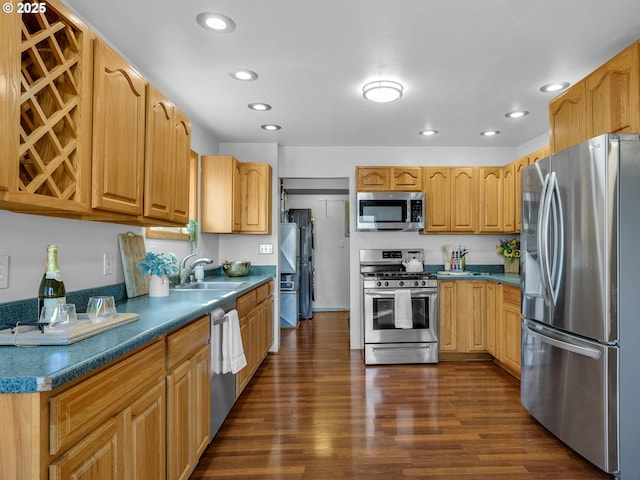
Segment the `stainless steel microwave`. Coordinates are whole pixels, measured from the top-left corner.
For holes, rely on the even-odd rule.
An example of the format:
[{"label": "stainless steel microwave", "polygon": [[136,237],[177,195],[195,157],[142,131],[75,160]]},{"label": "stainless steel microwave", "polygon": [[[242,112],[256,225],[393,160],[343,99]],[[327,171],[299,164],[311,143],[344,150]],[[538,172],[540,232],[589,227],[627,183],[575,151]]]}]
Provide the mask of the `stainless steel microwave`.
[{"label": "stainless steel microwave", "polygon": [[424,227],[424,194],[420,192],[357,192],[357,210],[356,231],[379,231],[383,230],[408,231],[421,231]]}]

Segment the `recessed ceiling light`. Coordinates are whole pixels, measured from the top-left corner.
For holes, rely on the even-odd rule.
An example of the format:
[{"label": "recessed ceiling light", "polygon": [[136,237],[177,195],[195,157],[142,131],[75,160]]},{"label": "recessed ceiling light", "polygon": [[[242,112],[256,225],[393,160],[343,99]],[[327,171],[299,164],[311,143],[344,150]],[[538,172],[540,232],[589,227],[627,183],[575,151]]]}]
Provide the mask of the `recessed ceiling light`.
[{"label": "recessed ceiling light", "polygon": [[252,103],[248,105],[248,108],[258,111],[266,111],[272,109],[271,105],[264,103]]},{"label": "recessed ceiling light", "polygon": [[262,125],[261,128],[268,131],[276,131],[281,129],[282,128],[280,125],[270,124],[265,124],[267,125]]},{"label": "recessed ceiling light", "polygon": [[436,130],[431,129],[427,129],[419,132],[420,135],[425,136],[432,136],[437,134],[439,132]]},{"label": "recessed ceiling light", "polygon": [[499,134],[501,132],[497,130],[487,130],[489,131],[484,131],[480,133],[480,135],[485,136],[495,136]]},{"label": "recessed ceiling light", "polygon": [[228,73],[232,78],[243,81],[253,81],[258,78],[258,74],[250,70],[244,69],[235,69]]},{"label": "recessed ceiling light", "polygon": [[362,89],[364,98],[374,102],[383,103],[390,102],[399,99],[403,93],[403,86],[399,83],[392,81],[375,81],[364,85]]},{"label": "recessed ceiling light", "polygon": [[229,17],[220,13],[208,12],[204,12],[197,15],[196,19],[198,24],[207,30],[219,33],[229,33],[235,30],[236,26],[234,21]]},{"label": "recessed ceiling light", "polygon": [[520,118],[525,116],[529,114],[529,112],[527,111],[521,110],[519,111],[515,111],[509,112],[505,114],[505,117],[510,118]]},{"label": "recessed ceiling light", "polygon": [[558,82],[556,83],[550,83],[545,85],[540,88],[540,91],[546,93],[552,93],[560,91],[566,89],[571,84],[568,82]]}]

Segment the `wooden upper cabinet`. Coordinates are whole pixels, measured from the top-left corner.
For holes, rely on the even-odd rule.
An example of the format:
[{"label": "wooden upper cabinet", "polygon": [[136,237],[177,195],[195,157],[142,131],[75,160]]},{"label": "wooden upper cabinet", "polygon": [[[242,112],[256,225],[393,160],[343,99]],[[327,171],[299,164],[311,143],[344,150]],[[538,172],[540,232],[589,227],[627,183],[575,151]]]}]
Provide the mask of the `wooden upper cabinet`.
[{"label": "wooden upper cabinet", "polygon": [[391,191],[391,181],[390,179],[391,171],[390,167],[356,167],[356,191]]},{"label": "wooden upper cabinet", "polygon": [[149,84],[147,88],[146,97],[147,102],[146,113],[146,130],[144,207],[144,216],[165,220],[169,220],[171,215],[171,204],[172,196],[171,187],[175,164],[173,159],[175,138],[174,133],[174,105],[165,98],[156,88]]},{"label": "wooden upper cabinet", "polygon": [[514,232],[518,233],[521,229],[521,219],[522,211],[521,213],[522,171],[523,169],[530,165],[530,156],[525,156],[513,162],[514,176],[514,198],[515,202],[514,213]]},{"label": "wooden upper cabinet", "polygon": [[606,133],[634,133],[640,131],[640,42],[636,42],[608,61],[568,90],[554,99],[549,104],[550,128],[550,143],[551,153],[555,153],[593,137]]},{"label": "wooden upper cabinet", "polygon": [[451,169],[448,167],[423,167],[423,181],[425,193],[426,215],[426,223],[425,227],[427,232],[451,232]]},{"label": "wooden upper cabinet", "polygon": [[244,163],[240,162],[241,192],[241,203],[242,207],[241,222],[241,231],[244,233],[267,234],[271,234],[271,197],[272,171],[271,166],[267,163]]},{"label": "wooden upper cabinet", "polygon": [[527,161],[528,165],[531,165],[536,162],[540,160],[549,156],[550,154],[550,146],[548,145],[546,146],[541,148],[531,153],[527,156]]},{"label": "wooden upper cabinet", "polygon": [[586,96],[588,117],[587,126],[587,139],[606,133],[637,133],[640,129],[640,72],[639,59],[640,43],[636,43],[620,53],[589,75],[586,80]]},{"label": "wooden upper cabinet", "polygon": [[2,136],[0,150],[2,165],[0,169],[0,207],[22,211],[51,211],[81,213],[88,211],[90,199],[91,163],[92,55],[90,30],[58,1],[47,2],[46,12],[25,14],[14,13],[0,15],[0,129]]},{"label": "wooden upper cabinet", "polygon": [[551,101],[549,105],[550,147],[552,153],[558,152],[588,139],[587,133],[586,90],[585,82],[583,79],[568,90]]},{"label": "wooden upper cabinet", "polygon": [[[170,220],[176,223],[185,224],[189,221],[192,200],[191,195],[195,190],[191,188],[191,171],[190,167],[192,151],[191,150],[191,124],[187,116],[177,109],[174,109],[174,116],[174,158],[175,164],[173,180],[173,200],[171,204],[171,211]],[[196,220],[197,215],[192,219]]]},{"label": "wooden upper cabinet", "polygon": [[257,162],[249,163],[240,162],[231,156],[203,156],[201,160],[201,191],[202,207],[201,228],[204,233],[231,233],[270,234],[271,230],[272,182],[272,170],[270,164]]},{"label": "wooden upper cabinet", "polygon": [[477,191],[478,178],[476,173],[477,167],[453,167],[451,170],[451,232],[468,232],[472,233],[476,231],[477,227],[478,208]]},{"label": "wooden upper cabinet", "polygon": [[[498,233],[502,232],[503,214],[504,207],[503,203],[503,180],[502,175],[503,171],[503,167],[481,167],[479,170],[480,181],[479,190],[479,231],[485,233]],[[513,205],[509,210],[513,212]]]},{"label": "wooden upper cabinet", "polygon": [[231,233],[240,232],[241,226],[241,192],[240,163],[233,156],[202,156],[201,161],[201,231],[207,233]]},{"label": "wooden upper cabinet", "polygon": [[502,200],[498,207],[499,210],[502,210],[502,232],[510,233],[515,232],[516,214],[516,206],[520,203],[516,198],[516,189],[515,164],[512,163],[502,167]]},{"label": "wooden upper cabinet", "polygon": [[390,185],[392,191],[422,191],[422,171],[421,167],[391,167],[390,180],[391,184]]},{"label": "wooden upper cabinet", "polygon": [[145,217],[170,221],[185,225],[189,219],[189,173],[191,125],[187,117],[183,114],[152,85],[147,85],[147,92],[145,168],[144,211]]},{"label": "wooden upper cabinet", "polygon": [[114,51],[98,38],[95,42],[94,75],[93,185],[92,207],[132,215],[143,215],[143,205],[145,134],[146,80]]}]

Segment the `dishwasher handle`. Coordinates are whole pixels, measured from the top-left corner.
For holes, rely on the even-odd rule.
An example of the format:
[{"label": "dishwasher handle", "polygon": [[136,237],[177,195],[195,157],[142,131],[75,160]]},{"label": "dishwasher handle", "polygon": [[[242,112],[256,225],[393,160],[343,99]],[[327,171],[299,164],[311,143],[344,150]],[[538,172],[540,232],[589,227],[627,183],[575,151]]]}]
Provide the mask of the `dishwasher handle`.
[{"label": "dishwasher handle", "polygon": [[211,324],[212,326],[221,325],[226,319],[226,313],[223,309],[219,308],[215,308],[210,314],[211,320]]}]

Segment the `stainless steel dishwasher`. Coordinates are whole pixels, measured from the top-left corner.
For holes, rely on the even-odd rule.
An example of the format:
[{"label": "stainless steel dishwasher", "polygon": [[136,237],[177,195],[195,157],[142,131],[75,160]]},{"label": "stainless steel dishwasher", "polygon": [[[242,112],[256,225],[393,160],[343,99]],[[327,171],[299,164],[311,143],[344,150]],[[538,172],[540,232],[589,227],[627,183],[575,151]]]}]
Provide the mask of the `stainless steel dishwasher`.
[{"label": "stainless steel dishwasher", "polygon": [[210,398],[210,438],[213,440],[234,404],[236,396],[236,374],[230,373],[214,373],[215,362],[221,358],[222,354],[222,345],[225,340],[222,334],[222,325],[226,320],[225,314],[236,308],[235,299],[222,305],[211,312],[211,339]]}]

